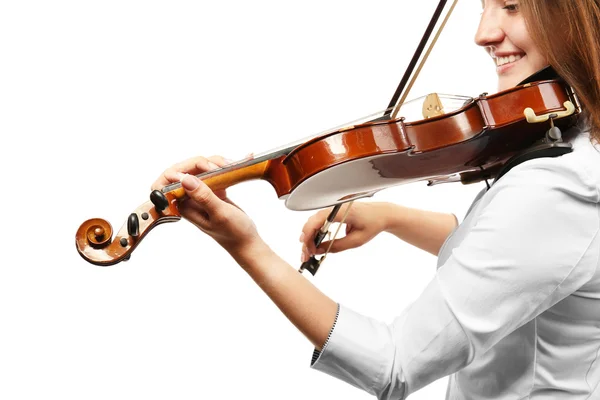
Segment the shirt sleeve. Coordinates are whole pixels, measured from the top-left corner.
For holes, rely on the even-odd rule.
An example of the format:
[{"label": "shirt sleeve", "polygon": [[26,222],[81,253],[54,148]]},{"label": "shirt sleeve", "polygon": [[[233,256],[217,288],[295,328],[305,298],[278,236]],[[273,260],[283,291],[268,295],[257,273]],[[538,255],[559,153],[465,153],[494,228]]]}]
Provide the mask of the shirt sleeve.
[{"label": "shirt sleeve", "polygon": [[510,333],[583,286],[595,273],[597,262],[581,261],[597,236],[599,227],[598,194],[595,183],[579,170],[566,168],[555,161],[545,159],[521,164],[495,183],[482,199],[477,218],[470,230],[416,300],[389,324],[359,314],[340,304],[336,321],[327,342],[312,364],[313,368],[334,376],[381,399],[402,399],[431,382],[458,371]]}]

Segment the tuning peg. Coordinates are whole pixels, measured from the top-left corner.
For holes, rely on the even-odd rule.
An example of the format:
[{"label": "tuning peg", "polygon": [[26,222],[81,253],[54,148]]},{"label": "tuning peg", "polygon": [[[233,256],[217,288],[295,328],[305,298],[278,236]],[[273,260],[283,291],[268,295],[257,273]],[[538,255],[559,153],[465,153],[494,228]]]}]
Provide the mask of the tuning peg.
[{"label": "tuning peg", "polygon": [[136,213],[132,213],[128,218],[127,224],[127,228],[129,235],[133,237],[137,237],[139,234],[139,221],[138,217]]},{"label": "tuning peg", "polygon": [[159,190],[155,190],[151,192],[150,197],[151,202],[153,203],[157,211],[162,211],[168,207],[169,203],[165,195]]}]

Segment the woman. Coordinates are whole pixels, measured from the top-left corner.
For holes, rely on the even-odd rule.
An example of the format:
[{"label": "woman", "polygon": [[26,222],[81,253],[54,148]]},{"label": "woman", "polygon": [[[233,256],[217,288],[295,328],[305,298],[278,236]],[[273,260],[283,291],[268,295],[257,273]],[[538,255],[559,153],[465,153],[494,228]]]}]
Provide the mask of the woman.
[{"label": "woman", "polygon": [[[333,252],[360,246],[384,230],[438,256],[438,272],[417,300],[388,325],[360,315],[328,298],[278,256],[259,237],[252,221],[221,192],[215,194],[193,175],[223,165],[221,157],[191,159],[165,171],[152,187],[158,188],[180,179],[190,199],[181,204],[181,214],[217,241],[257,283],[316,348],[312,366],[383,399],[401,399],[438,378],[449,375],[448,399],[519,399],[600,398],[600,280],[600,153],[593,145],[600,136],[600,36],[600,6],[596,0],[525,0],[519,1],[485,0],[480,24],[474,40],[490,54],[496,64],[500,90],[508,89],[549,64],[573,87],[587,113],[586,123],[565,133],[575,151],[557,158],[539,158],[517,165],[475,199],[464,221],[458,227],[453,216],[379,203],[357,203],[347,219],[349,234],[334,244]],[[311,239],[328,211],[321,211],[309,219],[302,232],[303,260],[316,252]]]}]

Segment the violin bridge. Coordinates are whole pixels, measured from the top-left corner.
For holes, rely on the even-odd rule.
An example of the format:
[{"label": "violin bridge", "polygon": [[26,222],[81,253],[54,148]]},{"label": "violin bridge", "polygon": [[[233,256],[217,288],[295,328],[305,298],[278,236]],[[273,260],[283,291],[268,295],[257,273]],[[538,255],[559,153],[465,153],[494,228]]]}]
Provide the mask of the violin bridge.
[{"label": "violin bridge", "polygon": [[422,114],[425,119],[445,114],[444,113],[443,106],[440,98],[437,93],[432,93],[427,95],[423,103],[422,110]]}]

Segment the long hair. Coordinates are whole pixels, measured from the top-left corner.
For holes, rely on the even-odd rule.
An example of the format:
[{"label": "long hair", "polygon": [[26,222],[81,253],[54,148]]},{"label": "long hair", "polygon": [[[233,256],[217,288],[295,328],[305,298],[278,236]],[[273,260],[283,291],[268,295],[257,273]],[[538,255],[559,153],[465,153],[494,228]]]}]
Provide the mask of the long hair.
[{"label": "long hair", "polygon": [[600,7],[599,0],[519,0],[519,6],[525,19],[529,33],[539,47],[546,56],[549,63],[564,80],[574,89],[584,110],[591,136],[596,142],[600,142]]}]

